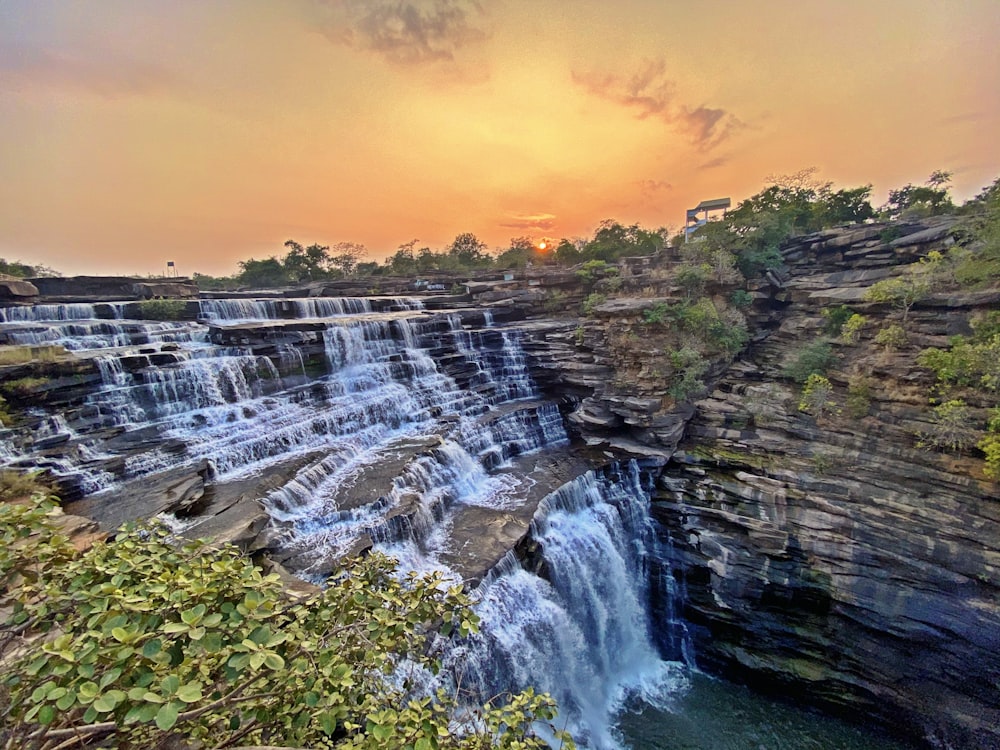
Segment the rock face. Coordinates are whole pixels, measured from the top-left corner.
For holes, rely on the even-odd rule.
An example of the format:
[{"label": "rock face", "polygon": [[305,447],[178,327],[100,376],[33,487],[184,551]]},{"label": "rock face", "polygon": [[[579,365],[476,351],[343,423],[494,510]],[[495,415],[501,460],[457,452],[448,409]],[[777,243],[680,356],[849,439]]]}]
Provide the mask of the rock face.
[{"label": "rock face", "polygon": [[[970,314],[997,308],[996,293],[936,294],[916,305],[908,323],[910,345],[888,354],[871,340],[892,311],[863,303],[864,288],[899,269],[890,267],[948,244],[947,221],[915,231],[885,247],[870,228],[803,238],[784,249],[789,262],[782,304],[771,307],[773,331],[717,382],[714,391],[699,403],[680,449],[662,474],[656,509],[674,551],[675,572],[688,594],[685,616],[692,624],[701,665],[757,683],[799,691],[837,710],[883,717],[888,725],[941,748],[1000,748],[1000,505],[997,486],[982,475],[982,460],[921,449],[919,436],[928,432],[933,377],[916,363],[916,351],[926,346],[946,346],[947,335],[963,332]],[[828,375],[833,385],[830,410],[817,419],[798,410],[800,387],[781,373],[800,351],[823,335],[824,309],[847,303],[870,319],[859,343],[834,343],[836,360]],[[976,424],[985,424],[985,408],[972,408]],[[988,406],[967,395],[972,407]]]},{"label": "rock face", "polygon": [[[853,227],[801,237],[783,247],[786,264],[752,289],[752,343],[732,366],[720,362],[710,374],[711,392],[693,405],[676,404],[665,393],[670,371],[662,368],[661,344],[639,323],[638,312],[658,301],[653,295],[599,305],[589,319],[529,328],[538,379],[566,399],[570,423],[586,441],[614,454],[670,456],[659,475],[653,507],[670,554],[659,563],[687,595],[684,608],[701,668],[806,698],[852,717],[874,716],[891,728],[935,748],[1000,748],[1000,486],[984,478],[982,458],[922,449],[920,436],[930,431],[935,377],[915,361],[919,349],[947,346],[948,336],[969,332],[969,316],[999,308],[997,292],[935,292],[908,312],[908,345],[889,353],[872,340],[881,327],[901,317],[897,310],[865,302],[863,293],[876,281],[903,273],[907,264],[951,244],[952,219],[939,219],[906,225]],[[804,348],[824,336],[830,309],[845,305],[869,319],[858,341],[848,344],[833,337],[830,404],[817,418],[798,410],[802,386],[783,373]],[[963,393],[975,425],[984,425],[990,402],[973,392]],[[659,288],[667,301],[674,292]]]},{"label": "rock face", "polygon": [[32,279],[31,283],[37,288],[37,293],[47,299],[63,301],[85,301],[89,302],[163,298],[177,299],[182,298],[194,299],[198,297],[198,288],[186,278],[143,280],[125,277],[74,276],[76,277],[48,277]]},{"label": "rock face", "polygon": [[32,304],[37,300],[39,292],[36,286],[30,282],[25,280],[4,277],[0,279],[0,304],[7,305],[17,305]]},{"label": "rock face", "polygon": [[[1000,307],[999,292],[935,292],[908,310],[908,344],[891,352],[875,343],[876,332],[901,313],[863,299],[870,284],[902,273],[906,265],[951,243],[954,219],[939,219],[907,224],[856,226],[799,237],[781,249],[786,263],[749,287],[751,343],[733,362],[721,354],[706,361],[707,392],[695,404],[670,396],[668,387],[678,373],[666,351],[678,343],[643,319],[647,309],[681,300],[684,292],[671,282],[670,260],[625,262],[620,277],[583,285],[574,274],[552,272],[514,282],[486,278],[466,284],[468,295],[438,295],[439,309],[477,302],[454,313],[469,328],[517,322],[531,375],[546,396],[556,399],[577,442],[574,453],[535,467],[539,484],[575,474],[583,458],[636,457],[655,476],[654,514],[662,529],[663,558],[653,561],[654,574],[676,578],[700,667],[808,699],[854,717],[869,716],[934,748],[1000,748],[1000,487],[986,479],[978,452],[956,455],[920,448],[921,436],[930,430],[934,377],[915,360],[920,348],[946,346],[949,336],[969,333],[969,316]],[[198,521],[188,533],[235,541],[251,552],[267,548],[292,568],[300,549],[282,546],[258,501],[270,488],[286,480],[298,465],[279,467],[268,478],[218,484],[205,463],[128,488],[116,506],[96,507],[84,497],[69,507],[110,529],[126,518],[167,511]],[[314,374],[327,371],[323,324],[281,319],[268,324],[207,326],[208,340],[271,360],[277,372],[307,389]],[[455,552],[451,563],[475,581],[510,547],[532,562],[526,534],[531,516],[499,512],[462,515],[456,523],[481,544]],[[10,381],[43,374],[26,405],[86,416],[85,395],[102,382],[94,361],[7,366],[0,378]],[[784,373],[802,351],[825,334],[831,339],[830,394],[816,417],[799,410],[801,386]],[[124,288],[85,280],[72,291],[42,279],[41,294],[123,300]],[[831,311],[842,306],[869,318],[856,341],[847,342],[827,333]],[[173,363],[178,355],[165,344],[121,359],[124,370],[142,372]],[[467,389],[475,375],[473,364],[442,345],[433,352],[446,374]],[[72,447],[62,432],[39,438],[41,459],[56,461]],[[386,494],[387,478],[376,471],[357,484],[359,503]],[[984,424],[989,403],[972,393],[963,394],[975,424]],[[579,318],[580,302],[605,292],[613,297]],[[132,434],[121,452],[145,450],[142,434]],[[392,521],[408,523],[412,508],[404,503]],[[434,453],[433,441],[399,456]],[[732,290],[707,288],[710,298],[721,299]],[[159,435],[149,434],[148,442],[169,451]],[[84,493],[63,487],[69,501]]]}]

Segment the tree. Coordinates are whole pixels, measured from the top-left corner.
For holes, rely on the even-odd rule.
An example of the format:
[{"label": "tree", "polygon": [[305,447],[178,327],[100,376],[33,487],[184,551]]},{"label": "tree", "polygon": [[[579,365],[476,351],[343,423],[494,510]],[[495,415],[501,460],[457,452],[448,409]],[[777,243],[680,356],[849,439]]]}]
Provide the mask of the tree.
[{"label": "tree", "polygon": [[905,328],[909,312],[915,303],[927,296],[931,288],[930,280],[923,274],[912,270],[900,276],[882,280],[877,282],[867,289],[864,295],[864,299],[871,302],[891,305],[902,311],[902,324]]},{"label": "tree", "polygon": [[350,242],[338,242],[333,248],[335,254],[328,259],[328,264],[331,269],[338,271],[344,276],[348,277],[354,274],[357,268],[358,262],[367,255],[367,249],[363,244]]},{"label": "tree", "polygon": [[511,239],[509,247],[498,255],[495,261],[495,265],[502,269],[523,268],[539,258],[539,253],[533,241],[527,235]]},{"label": "tree", "polygon": [[306,248],[292,240],[287,240],[283,245],[290,250],[283,259],[283,266],[288,276],[295,281],[309,281],[317,279],[325,275],[325,267],[329,259],[329,247],[314,244]]},{"label": "tree", "polygon": [[666,240],[667,230],[663,228],[656,230],[645,230],[636,223],[627,227],[612,219],[605,219],[600,224],[594,235],[593,239],[586,243],[582,249],[582,255],[584,260],[603,260],[607,262],[630,256],[651,255],[664,247]]},{"label": "tree", "polygon": [[933,216],[955,209],[949,194],[949,185],[952,173],[938,170],[932,173],[925,185],[919,186],[908,184],[896,190],[890,190],[887,203],[881,209],[888,219],[893,219],[908,216]]},{"label": "tree", "polygon": [[288,284],[290,280],[289,276],[283,264],[276,257],[272,256],[264,260],[256,260],[252,258],[239,262],[240,272],[237,277],[240,284],[254,288],[263,288],[281,286]]},{"label": "tree", "polygon": [[438,670],[440,653],[436,633],[472,633],[478,625],[460,586],[446,586],[440,575],[396,575],[391,561],[377,553],[353,563],[329,581],[325,590],[301,601],[286,596],[276,575],[265,575],[232,546],[210,547],[200,542],[177,543],[162,526],[130,526],[81,554],[55,530],[48,515],[53,503],[36,496],[32,503],[0,504],[0,610],[3,614],[0,654],[3,663],[0,741],[5,749],[32,748],[40,750],[113,744],[123,748],[155,747],[175,732],[206,747],[226,748],[252,744],[357,748],[546,748],[532,724],[554,718],[553,701],[530,691],[468,711],[445,689],[428,696],[410,689],[400,669]]},{"label": "tree", "polygon": [[490,257],[485,253],[487,245],[471,233],[458,234],[453,242],[449,245],[447,253],[449,257],[455,261],[460,268],[473,268],[489,265]]},{"label": "tree", "polygon": [[397,249],[396,252],[385,261],[386,266],[392,274],[406,276],[413,275],[417,270],[417,262],[414,256],[414,248],[419,240],[414,239],[406,243],[401,244]]},{"label": "tree", "polygon": [[581,253],[577,245],[568,239],[565,238],[560,241],[555,250],[554,255],[556,262],[563,266],[571,266],[581,261]]},{"label": "tree", "polygon": [[831,382],[825,376],[814,373],[809,375],[805,382],[798,406],[799,410],[818,418],[836,409],[836,404],[831,398],[833,390]]},{"label": "tree", "polygon": [[970,410],[963,400],[955,399],[941,404],[934,409],[930,429],[921,434],[920,447],[947,450],[953,452],[962,452],[976,443],[981,433],[972,426]]},{"label": "tree", "polygon": [[8,261],[0,257],[0,274],[22,278],[35,277],[35,268],[19,261]]}]

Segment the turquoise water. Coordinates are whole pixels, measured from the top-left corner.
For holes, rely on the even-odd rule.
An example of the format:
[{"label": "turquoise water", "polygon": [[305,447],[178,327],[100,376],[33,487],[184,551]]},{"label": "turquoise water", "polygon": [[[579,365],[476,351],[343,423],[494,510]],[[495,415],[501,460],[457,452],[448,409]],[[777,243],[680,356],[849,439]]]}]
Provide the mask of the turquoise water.
[{"label": "turquoise water", "polygon": [[912,746],[890,739],[878,733],[756,694],[746,688],[694,674],[690,691],[678,698],[670,710],[648,709],[623,716],[618,724],[626,745],[634,750],[913,750]]}]

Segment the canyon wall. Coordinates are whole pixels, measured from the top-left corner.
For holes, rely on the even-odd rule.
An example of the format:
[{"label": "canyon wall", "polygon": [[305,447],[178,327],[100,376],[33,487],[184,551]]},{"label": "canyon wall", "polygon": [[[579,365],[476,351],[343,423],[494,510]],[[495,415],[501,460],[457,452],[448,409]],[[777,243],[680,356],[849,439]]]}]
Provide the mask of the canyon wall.
[{"label": "canyon wall", "polygon": [[[973,449],[957,454],[923,448],[921,437],[933,431],[934,375],[916,363],[917,351],[930,346],[947,347],[949,335],[968,333],[970,317],[998,308],[998,292],[933,291],[907,312],[907,341],[893,351],[875,343],[877,332],[902,315],[896,308],[865,302],[864,293],[875,281],[909,272],[908,265],[951,244],[952,220],[940,219],[900,228],[903,237],[883,242],[884,227],[873,225],[800,237],[783,247],[785,266],[754,289],[752,343],[730,366],[716,362],[707,375],[708,392],[692,404],[676,403],[664,394],[661,341],[639,313],[655,300],[639,298],[607,307],[580,327],[548,327],[538,332],[534,349],[539,370],[557,392],[581,394],[570,405],[570,423],[591,445],[654,459],[661,467],[653,505],[670,555],[661,564],[686,593],[685,611],[701,668],[813,700],[851,717],[874,716],[898,731],[941,748],[1000,748],[1000,505],[997,484],[984,477],[982,456]],[[786,372],[805,348],[824,338],[831,342],[830,392],[816,417],[799,410],[801,387]],[[868,319],[855,341],[830,335],[830,311],[844,304]],[[972,391],[963,394],[975,427],[985,426],[989,400]]]}]

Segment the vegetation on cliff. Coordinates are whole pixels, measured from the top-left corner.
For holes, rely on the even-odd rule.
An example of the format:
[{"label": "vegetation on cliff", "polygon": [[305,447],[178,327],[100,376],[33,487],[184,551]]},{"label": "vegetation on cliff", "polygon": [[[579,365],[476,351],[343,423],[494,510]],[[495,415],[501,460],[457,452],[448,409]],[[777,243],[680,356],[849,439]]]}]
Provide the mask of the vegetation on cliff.
[{"label": "vegetation on cliff", "polygon": [[123,528],[112,538],[79,554],[52,522],[53,503],[37,491],[31,502],[0,502],[0,662],[4,666],[0,692],[0,747],[61,750],[107,740],[121,748],[159,747],[173,736],[202,742],[202,747],[235,747],[257,743],[292,747],[395,748],[545,748],[534,727],[555,717],[552,700],[530,692],[491,700],[484,708],[473,710],[443,688],[429,695],[418,687],[441,668],[441,635],[474,631],[478,624],[460,587],[446,585],[438,574],[398,576],[391,560],[376,554],[355,562],[333,577],[322,592],[300,601],[285,594],[277,575],[265,575],[233,547],[212,548],[201,542],[178,543],[163,527],[139,525]]}]

